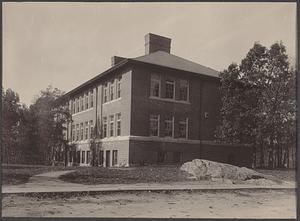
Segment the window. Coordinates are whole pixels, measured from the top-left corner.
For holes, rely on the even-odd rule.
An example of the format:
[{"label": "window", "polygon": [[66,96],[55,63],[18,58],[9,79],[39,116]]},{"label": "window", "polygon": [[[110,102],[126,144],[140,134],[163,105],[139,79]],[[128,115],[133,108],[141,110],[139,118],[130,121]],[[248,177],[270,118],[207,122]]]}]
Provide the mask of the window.
[{"label": "window", "polygon": [[165,93],[166,91],[165,97],[170,99],[174,99],[175,97],[175,91],[174,87],[175,89],[175,84],[173,80],[166,80],[166,89]]},{"label": "window", "polygon": [[80,97],[80,101],[81,111],[85,110],[84,109],[84,97],[82,96]]},{"label": "window", "polygon": [[76,159],[78,164],[80,163],[80,151],[77,151],[77,155]]},{"label": "window", "polygon": [[102,150],[100,150],[99,155],[99,165],[103,165],[104,161],[104,151]]},{"label": "window", "polygon": [[76,113],[80,112],[79,111],[80,106],[79,105],[79,98],[77,98],[76,101]]},{"label": "window", "polygon": [[122,80],[121,75],[117,80],[117,98],[120,98],[121,96],[121,78]]},{"label": "window", "polygon": [[113,166],[117,165],[118,157],[118,151],[117,150],[113,150],[112,161],[112,166]]},{"label": "window", "polygon": [[85,139],[88,139],[88,122],[85,122]]},{"label": "window", "polygon": [[110,84],[110,100],[113,100],[114,98],[114,84],[113,80]]},{"label": "window", "polygon": [[76,141],[80,140],[79,139],[79,124],[77,124],[76,127]]},{"label": "window", "polygon": [[82,151],[82,161],[80,162],[85,163],[85,151]]},{"label": "window", "polygon": [[89,105],[88,100],[88,93],[86,93],[85,96],[85,109],[88,109]]},{"label": "window", "polygon": [[111,115],[110,118],[110,136],[114,136],[114,115]]},{"label": "window", "polygon": [[89,164],[91,160],[90,153],[90,151],[86,151],[88,152],[85,154],[87,154],[86,158],[87,164]]},{"label": "window", "polygon": [[72,151],[69,151],[69,162],[72,162]]},{"label": "window", "polygon": [[159,136],[159,115],[152,115],[151,113],[150,118],[150,136]]},{"label": "window", "polygon": [[83,124],[82,122],[80,125],[80,140],[83,140],[84,131]]},{"label": "window", "polygon": [[188,136],[188,120],[186,117],[185,119],[181,119],[179,122],[179,138],[183,138],[187,139],[188,138],[187,134]]},{"label": "window", "polygon": [[173,163],[181,163],[183,160],[183,153],[181,152],[173,152]]},{"label": "window", "polygon": [[75,141],[75,125],[72,125],[72,141]]},{"label": "window", "polygon": [[160,97],[160,76],[153,74],[151,76],[151,86],[150,91],[151,89],[150,95],[154,97]]},{"label": "window", "polygon": [[71,113],[75,114],[76,112],[76,101],[77,100],[73,99],[73,111],[72,109],[73,112]]},{"label": "window", "polygon": [[157,157],[157,162],[160,163],[166,162],[167,154],[167,152],[161,151],[162,152],[158,152]]},{"label": "window", "polygon": [[93,106],[93,90],[91,90],[90,93],[90,108],[94,107]]},{"label": "window", "polygon": [[180,80],[179,83],[179,99],[183,101],[188,101],[188,91],[189,85],[187,80]]},{"label": "window", "polygon": [[108,100],[108,96],[107,98],[108,94],[108,89],[107,82],[104,86],[103,95],[103,103],[106,103]]},{"label": "window", "polygon": [[164,126],[165,132],[165,137],[173,137],[174,135],[174,118],[170,116],[169,116],[165,118],[165,126],[164,124],[165,128]]},{"label": "window", "polygon": [[107,137],[107,117],[103,117],[103,136],[104,138]]},{"label": "window", "polygon": [[121,113],[119,113],[115,116],[117,117],[117,123],[116,121],[117,125],[115,126],[117,126],[116,131],[116,135],[119,136],[121,135]]},{"label": "window", "polygon": [[94,131],[93,121],[92,119],[90,122],[90,137],[92,140],[94,133],[94,132],[93,129]]}]

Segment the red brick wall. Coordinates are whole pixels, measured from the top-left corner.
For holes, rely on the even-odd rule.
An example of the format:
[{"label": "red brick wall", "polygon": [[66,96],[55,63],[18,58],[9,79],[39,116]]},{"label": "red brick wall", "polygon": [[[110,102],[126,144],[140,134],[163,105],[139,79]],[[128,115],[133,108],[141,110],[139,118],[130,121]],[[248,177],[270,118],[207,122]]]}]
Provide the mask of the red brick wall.
[{"label": "red brick wall", "polygon": [[[201,138],[205,140],[210,140],[214,138],[214,134],[219,118],[220,100],[217,81],[208,80],[188,73],[177,71],[173,71],[160,68],[146,67],[138,66],[133,69],[132,76],[132,104],[131,108],[132,112],[131,127],[131,135],[142,136],[149,136],[149,117],[150,113],[154,113],[161,114],[161,126],[167,113],[175,116],[175,138],[178,131],[178,118],[185,116],[189,118],[189,139],[200,139],[200,131],[201,133]],[[157,73],[162,75],[161,93],[164,94],[165,88],[163,83],[166,76],[173,76],[177,79],[185,79],[189,80],[189,96],[190,104],[158,100],[149,98],[150,94],[150,79],[151,73]],[[208,112],[209,116],[208,119],[204,119],[204,112]],[[175,87],[178,91],[178,81]]]}]

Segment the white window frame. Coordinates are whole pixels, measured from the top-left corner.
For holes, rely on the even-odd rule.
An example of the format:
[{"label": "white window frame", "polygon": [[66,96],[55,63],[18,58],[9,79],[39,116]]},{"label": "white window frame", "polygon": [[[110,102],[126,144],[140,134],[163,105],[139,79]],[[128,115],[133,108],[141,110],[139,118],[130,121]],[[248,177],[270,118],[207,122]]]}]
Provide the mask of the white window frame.
[{"label": "white window frame", "polygon": [[[161,96],[161,79],[160,75],[156,74],[151,74],[150,85],[150,97],[156,97],[160,98]],[[159,87],[158,96],[153,95],[152,91],[153,87],[153,86],[152,82],[157,83],[158,83]]]},{"label": "white window frame", "polygon": [[[157,135],[148,134],[153,137],[159,137],[160,135],[160,115],[158,114],[150,114],[149,119],[149,133],[151,130],[151,121],[157,121],[157,128],[158,126],[157,130],[157,132],[158,130]],[[157,119],[151,118],[151,116],[157,116]]]},{"label": "white window frame", "polygon": [[[105,117],[103,117],[103,126],[102,131],[103,129],[102,133],[103,131],[103,138],[108,137],[108,119],[105,115]],[[105,131],[105,135],[104,137],[104,133]],[[106,129],[105,127],[106,125]]]},{"label": "white window frame", "polygon": [[[114,115],[110,115],[109,118],[109,137],[114,137],[115,135],[115,130],[114,132],[115,128],[114,129],[115,124],[114,123],[115,119]],[[113,133],[113,135],[111,135],[111,130]],[[111,125],[112,124],[114,125]]]},{"label": "white window frame", "polygon": [[89,97],[89,107],[92,108],[94,107],[94,90],[92,90],[94,89],[90,90]]},{"label": "white window frame", "polygon": [[[164,119],[164,126],[165,126],[166,122],[169,122],[170,123],[171,121],[172,125],[172,136],[170,137],[171,136],[166,136],[166,134],[164,133],[164,137],[173,138],[174,138],[174,116],[172,116],[172,120],[170,120]],[[166,128],[164,127],[164,132],[165,132]]]},{"label": "white window frame", "polygon": [[[175,80],[173,79],[166,79],[165,82],[165,97],[166,99],[170,99],[175,100],[175,90],[176,92],[175,84]],[[169,84],[173,85],[173,96],[174,97],[170,98],[166,96],[167,94],[167,84]]]},{"label": "white window frame", "polygon": [[[116,136],[121,136],[121,113],[117,113],[116,116]],[[118,123],[120,123],[120,134],[118,134]]]},{"label": "white window frame", "polygon": [[184,137],[180,137],[178,138],[184,139],[188,139],[188,118],[186,118],[185,121],[180,120],[179,123],[180,125],[180,123],[184,123],[186,127],[185,129],[186,131],[185,130],[186,136]]},{"label": "white window frame", "polygon": [[86,141],[89,137],[89,133],[88,132],[89,128],[88,124],[89,124],[87,120],[85,123],[84,137]]},{"label": "white window frame", "polygon": [[[182,101],[187,101],[188,103],[189,99],[189,81],[188,80],[180,79],[179,82],[179,100]],[[183,85],[182,81],[183,82],[186,81],[187,85],[187,91],[186,100],[182,100],[180,96],[180,91],[182,85]]]},{"label": "white window frame", "polygon": [[[115,96],[114,95],[114,89],[115,91],[114,85],[114,81],[111,81],[109,85],[109,101],[110,101],[114,100]],[[112,94],[112,98],[111,96]]]},{"label": "white window frame", "polygon": [[89,138],[92,139],[92,134],[94,129],[94,125],[93,120],[90,120],[89,125],[90,134],[89,132]]},{"label": "white window frame", "polygon": [[119,98],[121,98],[121,82],[122,78],[120,75],[117,79],[116,88],[116,96],[117,100]]},{"label": "white window frame", "polygon": [[108,101],[108,83],[105,83],[103,86],[103,103],[107,103]]},{"label": "white window frame", "polygon": [[85,103],[84,101],[85,105],[84,105],[86,110],[89,109],[89,94],[87,93],[85,93]]}]

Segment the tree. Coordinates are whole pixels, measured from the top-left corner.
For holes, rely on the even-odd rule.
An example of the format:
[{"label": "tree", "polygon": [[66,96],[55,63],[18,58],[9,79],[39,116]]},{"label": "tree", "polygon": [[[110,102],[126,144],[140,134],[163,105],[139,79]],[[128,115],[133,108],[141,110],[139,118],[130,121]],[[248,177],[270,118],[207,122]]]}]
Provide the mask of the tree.
[{"label": "tree", "polygon": [[18,154],[20,152],[20,148],[18,146],[18,136],[19,132],[18,127],[20,123],[20,112],[21,106],[19,98],[19,95],[11,89],[8,89],[4,92],[2,92],[3,109],[2,134],[2,140],[3,148],[2,157],[2,162],[11,163],[15,162]]},{"label": "tree", "polygon": [[[286,148],[295,144],[287,142],[294,137],[295,125],[295,72],[290,69],[284,45],[281,43],[275,43],[268,49],[256,42],[242,61],[240,65],[232,64],[225,70],[221,74],[221,88],[222,96],[221,123],[217,130],[216,136],[221,141],[225,141],[233,143],[245,143],[253,145],[253,161],[255,166],[258,159],[261,167],[265,166],[265,153],[268,157],[267,160],[269,168],[280,167],[286,164],[287,157],[284,157],[288,151]],[[259,152],[260,158],[256,159]]]},{"label": "tree", "polygon": [[34,130],[33,134],[36,134],[35,145],[39,154],[40,160],[42,163],[51,164],[53,165],[55,162],[56,157],[55,157],[57,153],[65,153],[65,159],[67,154],[66,148],[68,148],[66,138],[63,133],[66,129],[66,124],[70,121],[71,117],[67,106],[63,102],[60,98],[63,93],[58,89],[50,86],[45,90],[41,91],[40,96],[36,100],[34,104],[30,106],[31,116],[36,121],[31,123],[34,125],[33,131]]},{"label": "tree", "polygon": [[100,122],[99,117],[96,121],[95,126],[91,132],[90,144],[91,156],[91,165],[94,166],[98,166],[99,164],[99,152],[102,147],[101,139],[102,137],[102,126]]}]

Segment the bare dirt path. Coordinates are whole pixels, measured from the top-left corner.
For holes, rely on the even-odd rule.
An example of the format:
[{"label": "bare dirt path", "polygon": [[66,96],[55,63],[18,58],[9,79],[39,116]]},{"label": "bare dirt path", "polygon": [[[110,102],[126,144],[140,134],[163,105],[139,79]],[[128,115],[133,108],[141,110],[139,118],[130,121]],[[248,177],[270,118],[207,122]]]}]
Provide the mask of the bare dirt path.
[{"label": "bare dirt path", "polygon": [[102,194],[93,196],[75,197],[67,198],[43,199],[11,195],[4,197],[2,201],[2,216],[44,217],[140,217],[185,218],[296,218],[296,207],[295,190],[271,190],[253,189],[251,190],[219,190],[188,192],[184,191],[164,193],[150,192],[143,192]]}]

